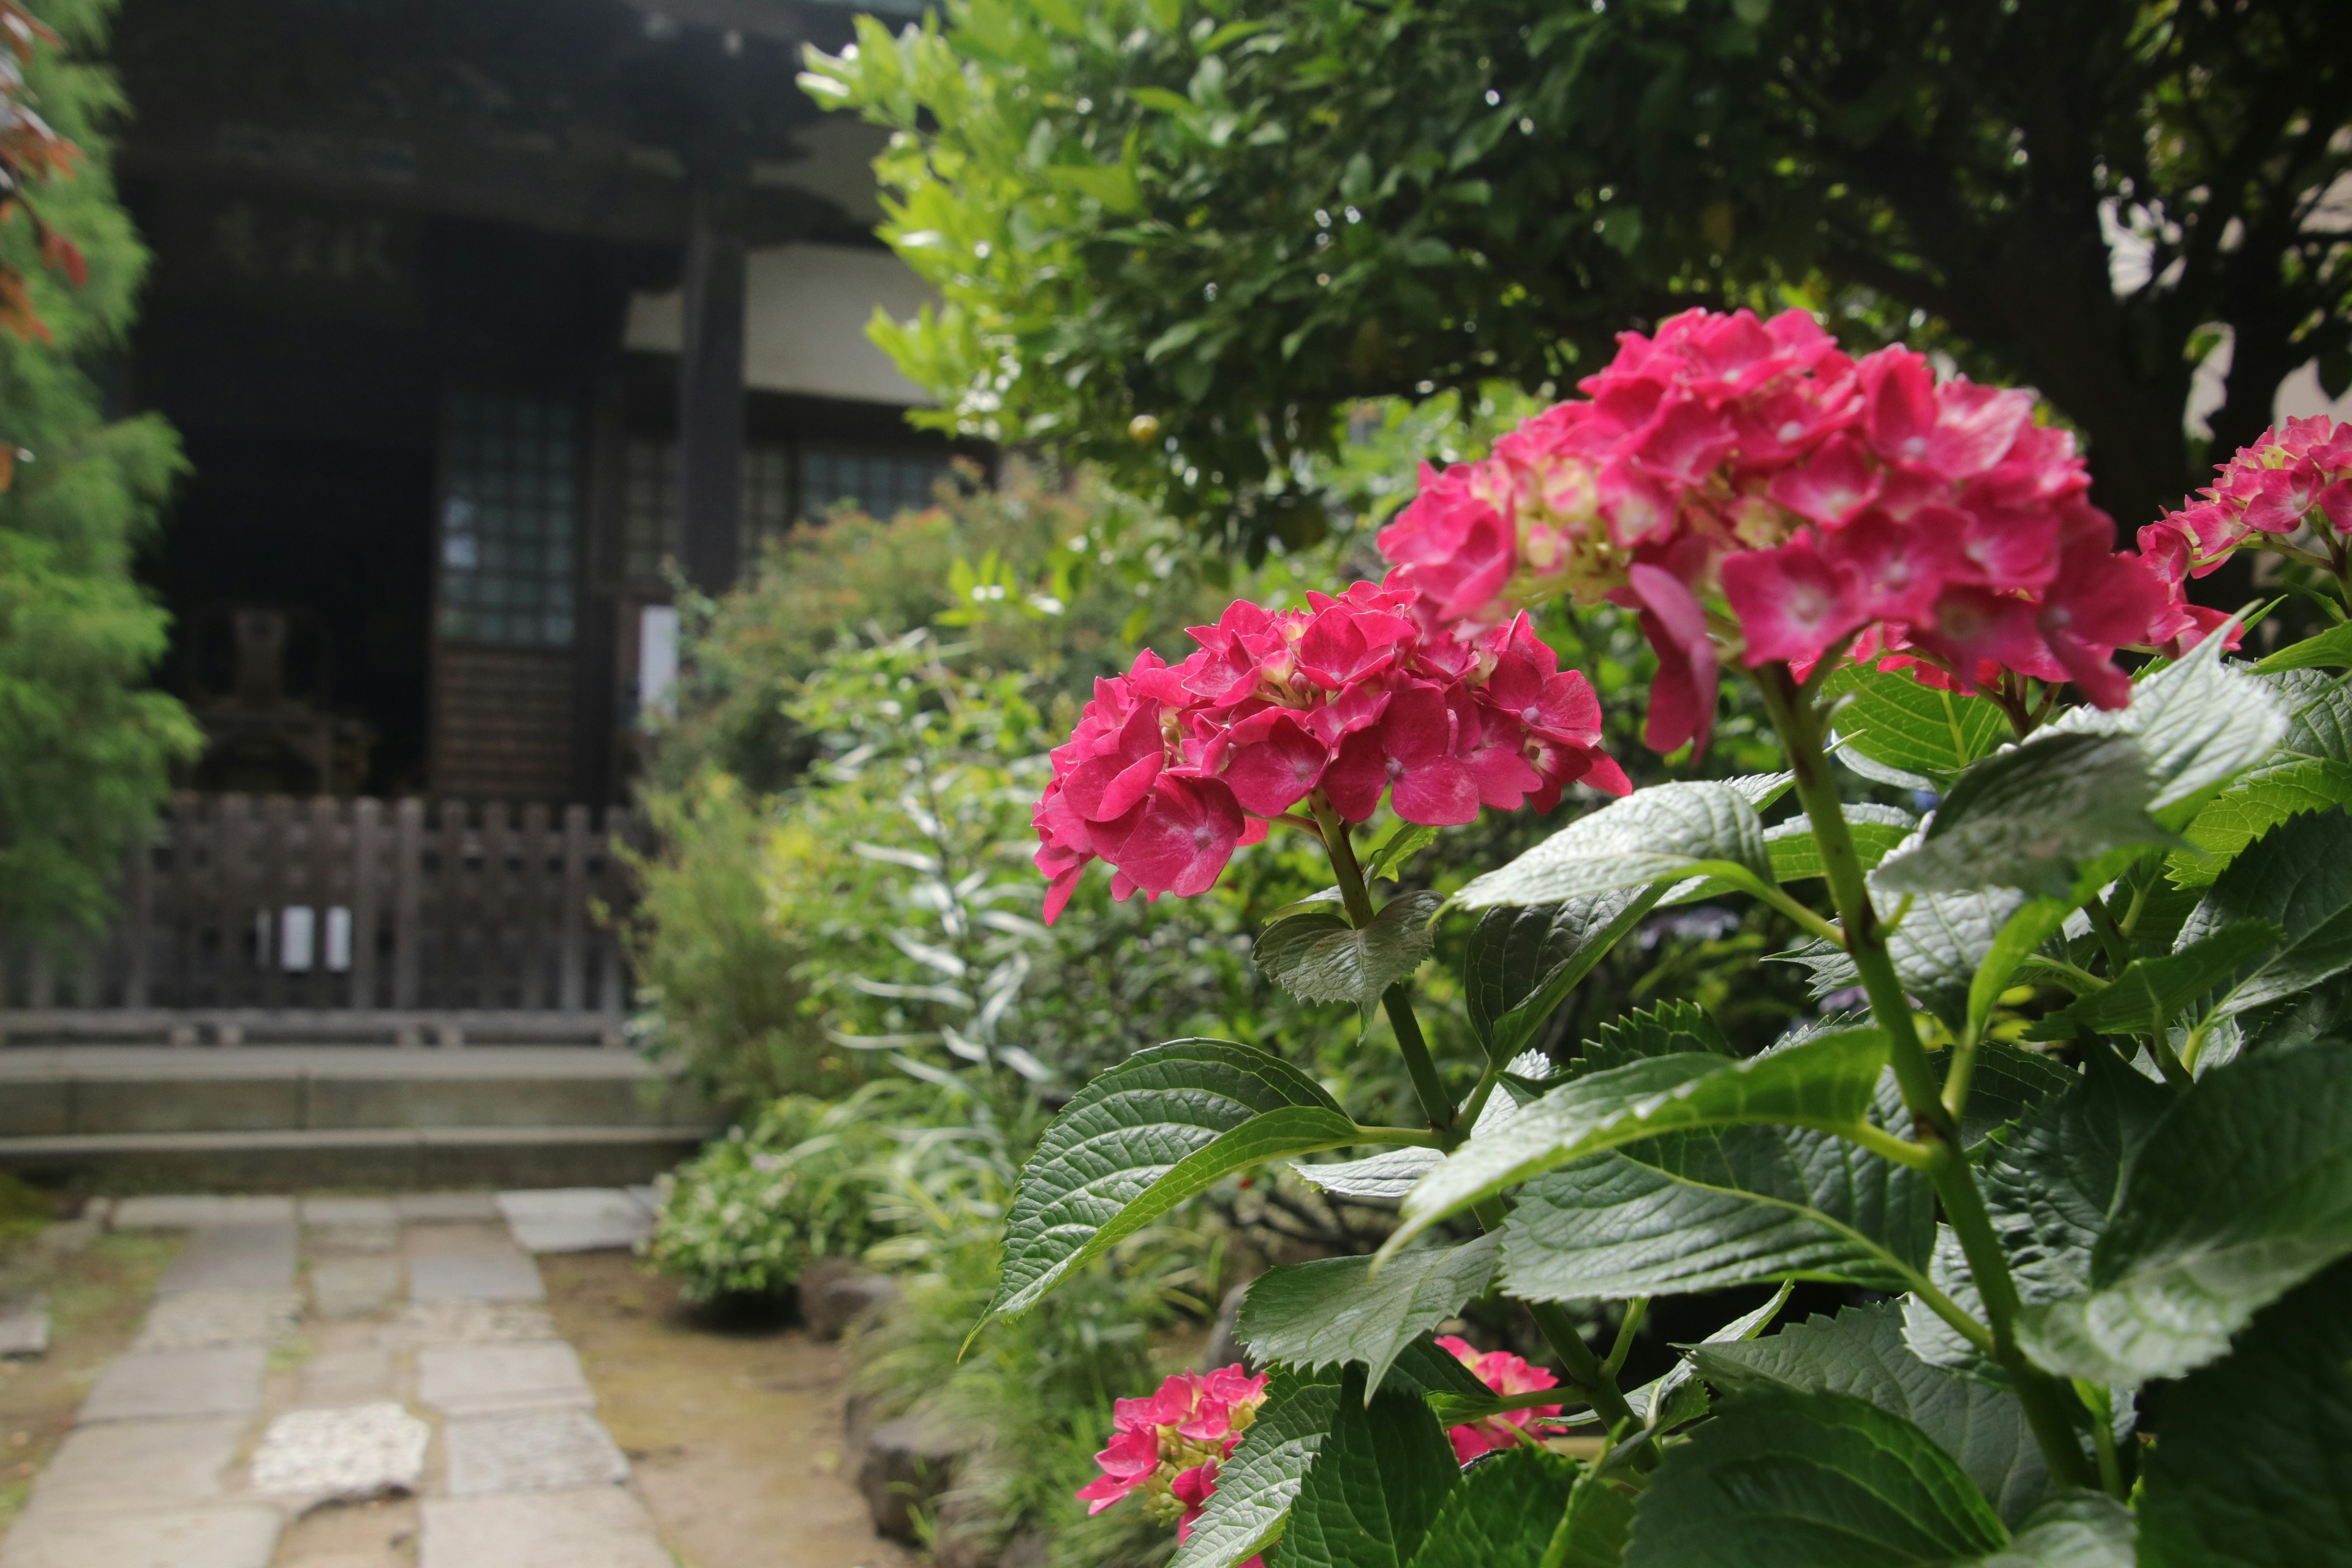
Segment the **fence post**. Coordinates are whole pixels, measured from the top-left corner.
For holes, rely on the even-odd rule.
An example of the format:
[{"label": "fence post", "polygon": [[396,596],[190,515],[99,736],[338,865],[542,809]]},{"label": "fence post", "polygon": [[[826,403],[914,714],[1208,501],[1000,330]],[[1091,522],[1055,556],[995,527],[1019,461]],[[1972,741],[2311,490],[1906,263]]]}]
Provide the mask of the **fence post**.
[{"label": "fence post", "polygon": [[590,815],[588,806],[574,804],[565,807],[563,828],[564,862],[561,919],[561,952],[558,1005],[564,1012],[577,1012],[584,1005],[586,902],[589,895],[588,872]]},{"label": "fence post", "polygon": [[402,1011],[415,1011],[418,1005],[418,952],[422,932],[421,914],[425,806],[422,800],[414,797],[399,800],[395,812],[394,888],[394,1008]]},{"label": "fence post", "polygon": [[435,892],[439,903],[440,942],[433,1005],[443,1011],[464,1006],[464,930],[468,902],[465,896],[468,808],[465,801],[446,799],[440,803],[440,851]]},{"label": "fence post", "polygon": [[364,796],[352,803],[352,947],[350,976],[350,1005],[356,1010],[373,1010],[376,1005],[376,988],[381,802]]},{"label": "fence post", "polygon": [[[608,806],[604,813],[604,833],[602,837],[602,897],[608,921],[624,906],[626,872],[619,851],[620,841],[628,825],[628,816],[620,806]],[[600,935],[599,946],[602,962],[599,1011],[608,1022],[617,1022],[625,1013],[626,1000],[621,950],[617,929],[608,929]]]},{"label": "fence post", "polygon": [[142,1009],[147,1005],[154,908],[153,864],[159,824],[135,840],[127,856],[129,905],[126,932],[127,949],[122,1004],[126,1009]]},{"label": "fence post", "polygon": [[521,950],[520,1006],[530,1011],[543,1008],[547,996],[547,873],[550,847],[548,806],[536,800],[523,806],[521,819],[521,852],[518,868],[521,916],[517,935]]},{"label": "fence post", "polygon": [[247,848],[251,826],[251,798],[240,792],[223,795],[217,803],[213,874],[219,924],[220,954],[218,1005],[226,1009],[249,1005],[252,997],[248,966],[240,962],[254,931],[243,890],[247,872]]}]

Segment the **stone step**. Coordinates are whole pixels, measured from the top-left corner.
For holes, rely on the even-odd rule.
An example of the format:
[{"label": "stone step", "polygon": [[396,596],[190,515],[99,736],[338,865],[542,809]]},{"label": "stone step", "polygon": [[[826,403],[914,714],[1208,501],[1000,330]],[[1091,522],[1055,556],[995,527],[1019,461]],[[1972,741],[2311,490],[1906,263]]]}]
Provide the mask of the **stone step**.
[{"label": "stone step", "polygon": [[715,1126],[478,1126],[130,1132],[0,1137],[0,1167],[33,1176],[99,1178],[110,1186],[239,1192],[348,1187],[428,1188],[605,1186],[644,1183],[675,1165],[719,1130]]},{"label": "stone step", "polygon": [[0,1140],[109,1137],[119,1135],[592,1127],[698,1130],[721,1119],[698,1096],[633,1052],[576,1047],[530,1047],[433,1049],[363,1047],[151,1047],[128,1046],[0,1048]]}]

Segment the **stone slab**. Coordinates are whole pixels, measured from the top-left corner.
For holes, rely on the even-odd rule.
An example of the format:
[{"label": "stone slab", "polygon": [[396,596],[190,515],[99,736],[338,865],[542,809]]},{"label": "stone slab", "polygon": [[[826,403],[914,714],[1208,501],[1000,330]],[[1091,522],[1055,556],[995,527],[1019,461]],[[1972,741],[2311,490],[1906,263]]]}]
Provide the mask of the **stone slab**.
[{"label": "stone slab", "polygon": [[281,1525],[277,1510],[256,1504],[226,1503],[156,1511],[66,1512],[27,1511],[0,1547],[0,1568],[268,1568]]},{"label": "stone slab", "polygon": [[68,1435],[33,1485],[30,1506],[39,1510],[120,1510],[128,1498],[147,1508],[170,1508],[214,1501],[223,1496],[222,1477],[235,1455],[247,1426],[243,1418],[232,1417],[198,1420],[129,1421],[79,1427]]},{"label": "stone slab", "polygon": [[410,1298],[416,1302],[448,1300],[500,1301],[531,1301],[544,1300],[544,1288],[538,1270],[528,1255],[519,1252],[415,1258],[408,1264]]},{"label": "stone slab", "polygon": [[44,1304],[36,1300],[19,1303],[0,1310],[0,1359],[36,1359],[46,1353],[50,1337],[50,1317]]},{"label": "stone slab", "polygon": [[446,1300],[409,1304],[384,1331],[385,1343],[410,1348],[446,1344],[482,1344],[542,1341],[559,1337],[545,1309],[535,1303]]},{"label": "stone slab", "polygon": [[498,1203],[518,1244],[532,1253],[566,1252],[631,1248],[652,1233],[652,1215],[625,1191],[617,1188],[565,1188],[514,1191],[498,1194]]},{"label": "stone slab", "polygon": [[165,1194],[123,1198],[115,1205],[110,1221],[114,1229],[196,1229],[233,1225],[286,1223],[295,1219],[295,1201],[291,1196],[257,1195]]},{"label": "stone slab", "polygon": [[655,1184],[629,1185],[623,1189],[628,1195],[650,1215],[658,1215],[663,1205],[662,1188]]},{"label": "stone slab", "polygon": [[288,1412],[271,1422],[251,1463],[252,1489],[260,1494],[307,1500],[355,1500],[415,1492],[422,1475],[431,1429],[395,1403],[381,1402],[354,1406]]},{"label": "stone slab", "polygon": [[400,1226],[395,1223],[380,1224],[333,1224],[305,1226],[304,1247],[311,1257],[331,1256],[382,1255],[394,1252],[399,1247]]},{"label": "stone slab", "polygon": [[191,1290],[158,1297],[132,1349],[138,1352],[252,1344],[268,1345],[286,1342],[294,1337],[301,1306],[300,1295],[289,1290]]},{"label": "stone slab", "polygon": [[401,1290],[404,1267],[399,1259],[380,1255],[320,1259],[312,1264],[309,1278],[311,1301],[320,1316],[331,1319],[347,1319],[370,1315],[388,1306]]},{"label": "stone slab", "polygon": [[502,1220],[484,1221],[407,1223],[402,1227],[399,1250],[404,1257],[419,1258],[512,1254],[519,1249],[512,1235]]},{"label": "stone slab", "polygon": [[389,1398],[394,1394],[394,1373],[391,1351],[378,1345],[322,1351],[302,1364],[297,1375],[296,1402],[304,1406],[350,1405]]},{"label": "stone slab", "polygon": [[293,1285],[297,1251],[297,1226],[291,1221],[225,1223],[194,1230],[179,1258],[167,1268],[157,1288],[160,1295],[193,1290],[285,1290]]},{"label": "stone slab", "polygon": [[258,1408],[267,1352],[260,1345],[124,1353],[108,1364],[81,1406],[76,1421],[80,1425],[109,1421],[153,1420],[218,1415],[248,1415]]},{"label": "stone slab", "polygon": [[592,1408],[595,1401],[574,1350],[562,1341],[496,1345],[446,1345],[428,1347],[417,1352],[418,1396],[423,1404],[449,1415],[508,1413],[534,1408]]},{"label": "stone slab", "polygon": [[488,1192],[437,1192],[398,1194],[393,1201],[402,1221],[488,1221],[499,1218],[495,1194]]},{"label": "stone slab", "polygon": [[568,1409],[450,1420],[443,1429],[448,1490],[457,1497],[564,1489],[624,1483],[629,1477],[629,1463],[603,1425],[586,1409]]},{"label": "stone slab", "polygon": [[355,1225],[396,1225],[400,1217],[396,1199],[385,1197],[340,1196],[304,1196],[299,1203],[300,1223],[308,1226]]},{"label": "stone slab", "polygon": [[674,1559],[656,1542],[651,1519],[629,1491],[614,1486],[576,1490],[526,1493],[495,1497],[427,1500],[422,1506],[420,1568],[674,1568]]}]

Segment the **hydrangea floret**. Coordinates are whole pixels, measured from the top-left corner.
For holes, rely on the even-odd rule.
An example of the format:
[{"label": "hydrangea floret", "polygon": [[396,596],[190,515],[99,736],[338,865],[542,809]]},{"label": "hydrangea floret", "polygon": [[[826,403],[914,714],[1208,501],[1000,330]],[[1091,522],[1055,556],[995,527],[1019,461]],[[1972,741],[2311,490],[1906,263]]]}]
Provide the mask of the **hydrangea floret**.
[{"label": "hydrangea floret", "polygon": [[1199,895],[1213,884],[1236,847],[1262,839],[1267,825],[1314,796],[1347,823],[1369,820],[1384,796],[1405,821],[1433,826],[1466,825],[1484,808],[1549,810],[1566,786],[1580,780],[1615,795],[1630,787],[1620,768],[1598,749],[1601,710],[1583,675],[1559,669],[1556,654],[1519,616],[1459,632],[1434,617],[1410,584],[1357,583],[1337,598],[1313,592],[1307,608],[1273,611],[1239,600],[1213,626],[1191,628],[1198,651],[1172,667],[1148,648],[1123,677],[1100,680],[1069,742],[1052,753],[1054,773],[1033,819],[1042,842],[1034,861],[1050,880],[1045,919],[1057,917],[1087,866],[1098,858],[1113,866],[1115,896]]},{"label": "hydrangea floret", "polygon": [[[2288,419],[2218,467],[2216,482],[2199,490],[2199,498],[2138,531],[2138,547],[2176,595],[2182,592],[2186,580],[2208,576],[2242,547],[2252,545],[2301,560],[2344,579],[2352,569],[2352,426],[2316,416]],[[2327,553],[2318,556],[2297,542],[2305,533]]]},{"label": "hydrangea floret", "polygon": [[[1544,1368],[1534,1366],[1520,1355],[1502,1351],[1482,1352],[1459,1336],[1438,1336],[1433,1343],[1457,1359],[1497,1395],[1511,1396],[1558,1387],[1558,1377]],[[1518,1408],[1450,1427],[1447,1435],[1457,1461],[1465,1465],[1479,1455],[1535,1439],[1534,1426],[1558,1416],[1564,1406],[1553,1405]]]},{"label": "hydrangea floret", "polygon": [[2129,689],[2112,655],[2124,646],[2182,651],[2208,628],[2147,562],[2114,550],[2114,523],[2085,499],[2090,477],[2070,433],[2035,422],[2032,395],[1937,375],[1927,356],[1897,345],[1853,360],[1803,310],[1770,319],[1690,310],[1664,322],[1654,337],[1625,332],[1613,363],[1579,384],[1586,397],[1556,405],[1501,438],[1487,459],[1423,472],[1421,493],[1378,538],[1381,549],[1440,617],[1478,626],[1557,594],[1636,609],[1660,664],[1644,740],[1662,752],[1708,740],[1719,676],[1718,639],[1753,666],[1785,660],[1801,675],[1835,648],[1950,688],[2014,693],[2016,678],[2076,685],[2096,705],[2120,707]]},{"label": "hydrangea floret", "polygon": [[1129,1495],[1141,1493],[1143,1512],[1157,1522],[1175,1524],[1181,1543],[1214,1491],[1218,1470],[1254,1420],[1265,1399],[1267,1379],[1237,1363],[1204,1374],[1187,1372],[1170,1376],[1150,1398],[1118,1400],[1114,1411],[1114,1434],[1108,1446],[1096,1456],[1103,1474],[1076,1493],[1097,1514]]}]

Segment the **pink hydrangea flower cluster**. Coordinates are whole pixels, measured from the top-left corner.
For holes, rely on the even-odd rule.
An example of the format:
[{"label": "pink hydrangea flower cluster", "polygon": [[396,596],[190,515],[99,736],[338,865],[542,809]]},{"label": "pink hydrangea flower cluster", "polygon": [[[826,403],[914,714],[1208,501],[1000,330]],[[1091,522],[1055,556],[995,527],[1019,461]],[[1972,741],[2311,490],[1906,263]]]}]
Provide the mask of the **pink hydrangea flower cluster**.
[{"label": "pink hydrangea flower cluster", "polygon": [[[2115,552],[2113,521],[2087,501],[2088,473],[2070,434],[2035,423],[2031,395],[1936,376],[1925,355],[1895,346],[1854,361],[1803,310],[1770,319],[1692,310],[1664,322],[1654,337],[1624,333],[1613,363],[1579,384],[1587,397],[1552,406],[1501,439],[1486,460],[1423,473],[1421,493],[1379,537],[1380,548],[1442,617],[1480,625],[1555,593],[1634,607],[1661,663],[1644,740],[1661,752],[1707,741],[1719,674],[1713,630],[1737,631],[1750,666],[1785,659],[1802,670],[1851,637],[1855,658],[1911,667],[1937,684],[1987,687],[2007,670],[2053,682],[2073,681],[2103,707],[2127,700],[2128,679],[2110,660],[2117,647],[2162,645],[2202,633],[2161,577],[2137,556]],[[1709,615],[1710,601],[1727,605],[1732,623]]]},{"label": "pink hydrangea flower cluster", "polygon": [[[1089,1503],[1089,1513],[1098,1513],[1131,1493],[1141,1492],[1145,1514],[1160,1522],[1175,1522],[1181,1543],[1213,1492],[1219,1468],[1254,1421],[1265,1396],[1267,1376],[1251,1374],[1236,1364],[1204,1374],[1187,1373],[1171,1375],[1150,1398],[1119,1400],[1115,1405],[1113,1438],[1096,1458],[1104,1473],[1075,1494]],[[1256,1558],[1242,1568],[1263,1568]]]},{"label": "pink hydrangea flower cluster", "polygon": [[[1557,1376],[1515,1354],[1499,1351],[1482,1353],[1460,1337],[1442,1336],[1434,1343],[1453,1355],[1497,1394],[1507,1395],[1534,1393],[1558,1386]],[[1481,1454],[1527,1440],[1532,1424],[1559,1415],[1561,1406],[1555,1404],[1517,1409],[1452,1427],[1447,1434],[1458,1462],[1465,1464]]]},{"label": "pink hydrangea flower cluster", "polygon": [[2352,427],[2322,416],[2290,419],[2217,467],[2217,482],[2200,490],[2200,500],[2139,530],[2139,549],[2177,595],[2188,578],[2209,575],[2240,547],[2262,535],[2285,536],[2306,524],[2352,536]]},{"label": "pink hydrangea flower cluster", "polygon": [[1057,917],[1087,864],[1099,858],[1113,866],[1115,896],[1199,895],[1214,883],[1236,847],[1261,839],[1266,825],[1318,789],[1343,819],[1364,822],[1386,795],[1404,820],[1432,826],[1467,824],[1484,808],[1549,810],[1566,785],[1581,779],[1615,795],[1631,787],[1620,768],[1598,750],[1601,710],[1582,674],[1559,669],[1556,655],[1520,616],[1458,632],[1435,621],[1410,586],[1358,582],[1339,597],[1311,593],[1307,608],[1276,612],[1236,601],[1214,626],[1191,628],[1199,650],[1172,667],[1147,649],[1122,678],[1100,680],[1069,742],[1052,752],[1054,774],[1033,817],[1042,843],[1034,862],[1050,881],[1045,918]]}]

